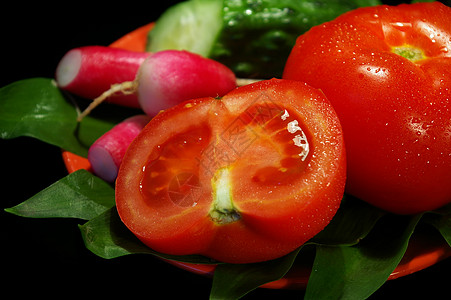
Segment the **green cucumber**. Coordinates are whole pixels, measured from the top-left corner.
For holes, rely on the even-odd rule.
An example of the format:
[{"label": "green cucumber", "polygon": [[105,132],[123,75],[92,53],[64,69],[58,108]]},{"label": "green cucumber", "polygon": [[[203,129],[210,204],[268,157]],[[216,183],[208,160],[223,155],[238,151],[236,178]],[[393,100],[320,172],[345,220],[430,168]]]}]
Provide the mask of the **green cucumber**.
[{"label": "green cucumber", "polygon": [[171,7],[164,12],[155,23],[155,25],[149,33],[147,43],[147,51],[154,52],[171,49],[185,50],[199,54],[208,57],[220,31],[222,27],[222,14],[223,0],[192,0],[179,3]]},{"label": "green cucumber", "polygon": [[262,78],[281,77],[285,63],[297,37],[314,26],[333,19],[344,12],[363,6],[369,6],[382,4],[379,0],[190,0],[175,5],[170,8],[157,20],[154,28],[148,35],[147,50],[153,52],[169,49],[188,50],[216,60],[230,67],[239,77]]}]

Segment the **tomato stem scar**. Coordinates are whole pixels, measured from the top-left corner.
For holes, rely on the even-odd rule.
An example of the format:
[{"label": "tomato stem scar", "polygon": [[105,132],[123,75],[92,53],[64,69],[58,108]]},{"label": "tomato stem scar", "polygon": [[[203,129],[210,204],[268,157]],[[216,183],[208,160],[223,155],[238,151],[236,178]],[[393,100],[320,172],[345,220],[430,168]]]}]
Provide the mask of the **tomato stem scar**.
[{"label": "tomato stem scar", "polygon": [[412,46],[406,45],[402,46],[392,48],[392,52],[401,56],[413,62],[415,62],[426,58],[426,57],[421,49]]},{"label": "tomato stem scar", "polygon": [[213,221],[218,224],[226,224],[231,223],[237,221],[241,218],[240,214],[237,212],[233,204],[231,192],[231,185],[228,168],[220,168],[215,174],[211,180],[212,185],[213,201],[209,214]]}]

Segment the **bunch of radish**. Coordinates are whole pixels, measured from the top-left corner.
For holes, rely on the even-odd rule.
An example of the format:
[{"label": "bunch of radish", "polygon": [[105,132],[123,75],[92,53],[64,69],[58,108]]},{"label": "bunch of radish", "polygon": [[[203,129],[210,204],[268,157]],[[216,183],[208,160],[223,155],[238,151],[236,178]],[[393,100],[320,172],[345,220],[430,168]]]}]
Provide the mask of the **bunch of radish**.
[{"label": "bunch of radish", "polygon": [[130,143],[153,116],[166,109],[186,100],[209,96],[213,97],[222,96],[233,89],[238,85],[235,75],[229,68],[218,62],[187,51],[167,50],[154,53],[137,52],[102,46],[87,46],[70,50],[60,61],[56,69],[55,77],[57,84],[61,89],[85,98],[93,99],[89,106],[77,117],[79,122],[97,106],[104,101],[128,107],[141,108],[145,114],[130,118],[123,121],[101,137],[89,149],[88,159],[95,173],[106,181],[113,182],[124,153]]}]

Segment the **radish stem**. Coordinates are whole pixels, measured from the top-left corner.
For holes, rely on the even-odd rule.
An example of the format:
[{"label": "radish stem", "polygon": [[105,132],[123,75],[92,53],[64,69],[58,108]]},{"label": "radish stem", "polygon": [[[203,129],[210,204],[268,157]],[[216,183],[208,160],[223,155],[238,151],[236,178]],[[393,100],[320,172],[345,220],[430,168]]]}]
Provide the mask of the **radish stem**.
[{"label": "radish stem", "polygon": [[83,118],[89,114],[93,109],[99,105],[106,99],[116,93],[121,93],[125,95],[132,94],[136,93],[137,86],[137,82],[135,81],[129,81],[120,83],[117,84],[113,84],[110,89],[101,94],[101,95],[93,100],[85,110],[78,115],[77,120],[79,122],[81,122]]}]

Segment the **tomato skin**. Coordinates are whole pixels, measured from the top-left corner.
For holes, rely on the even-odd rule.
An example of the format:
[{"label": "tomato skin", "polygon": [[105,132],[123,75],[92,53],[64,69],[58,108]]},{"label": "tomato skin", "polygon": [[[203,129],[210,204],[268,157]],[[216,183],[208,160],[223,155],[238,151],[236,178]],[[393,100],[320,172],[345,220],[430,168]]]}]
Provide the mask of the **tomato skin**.
[{"label": "tomato skin", "polygon": [[[237,263],[248,263],[268,260],[283,256],[296,249],[324,228],[336,213],[344,192],[346,168],[346,157],[340,123],[329,102],[321,92],[297,81],[273,79],[238,88],[220,99],[208,98],[190,100],[158,114],[141,132],[129,147],[121,165],[116,183],[116,205],[122,221],[141,241],[156,251],[177,255],[201,254],[222,262]],[[233,205],[226,208],[233,213],[215,210],[218,199],[227,199],[228,192]]]},{"label": "tomato skin", "polygon": [[[340,119],[345,137],[347,156],[347,192],[376,206],[398,214],[412,214],[435,209],[451,202],[451,22],[451,8],[437,2],[394,6],[383,6],[358,9],[341,16],[335,20],[313,28],[298,38],[285,67],[283,78],[303,81],[314,87],[321,89],[332,103]],[[412,61],[394,53],[392,49],[406,47],[406,45],[422,51],[423,59]]]}]

